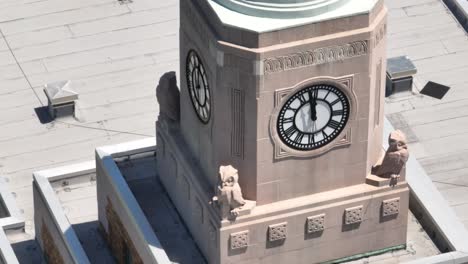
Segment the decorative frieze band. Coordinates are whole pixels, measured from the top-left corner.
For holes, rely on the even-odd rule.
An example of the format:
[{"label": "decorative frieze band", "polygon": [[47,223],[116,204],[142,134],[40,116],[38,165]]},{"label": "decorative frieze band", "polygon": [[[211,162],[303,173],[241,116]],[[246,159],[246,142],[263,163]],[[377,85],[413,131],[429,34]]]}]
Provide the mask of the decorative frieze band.
[{"label": "decorative frieze band", "polygon": [[[328,217],[326,213],[322,213],[306,217],[305,231],[306,235],[315,235],[308,238],[318,237],[321,236],[322,232],[326,232],[325,225],[325,218]],[[358,227],[364,220],[365,211],[364,210],[364,205],[360,205],[344,209],[343,226],[348,228],[354,226]],[[283,241],[288,237],[288,222],[282,222],[276,224],[268,225],[267,234],[267,243]],[[230,234],[229,241],[231,250],[244,249],[248,247],[250,242],[249,237],[249,233],[248,229],[243,231]],[[400,211],[400,197],[397,197],[381,201],[381,216],[384,217],[397,215]],[[213,231],[210,232],[210,237],[213,236],[211,232],[215,235],[214,223],[212,225]],[[259,240],[254,240],[251,244],[258,244]],[[332,229],[336,227],[331,227]]]},{"label": "decorative frieze band", "polygon": [[322,64],[345,60],[350,58],[362,56],[368,53],[368,41],[357,41],[339,46],[335,46],[320,48],[313,50],[295,53],[283,56],[264,59],[264,71],[266,74],[290,70],[297,68]]}]

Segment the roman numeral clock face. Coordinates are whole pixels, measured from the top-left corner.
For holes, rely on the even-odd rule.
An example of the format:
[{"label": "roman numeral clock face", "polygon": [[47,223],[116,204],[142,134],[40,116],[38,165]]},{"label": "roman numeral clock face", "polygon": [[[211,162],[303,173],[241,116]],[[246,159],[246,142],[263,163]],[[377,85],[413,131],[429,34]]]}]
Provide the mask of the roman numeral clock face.
[{"label": "roman numeral clock face", "polygon": [[195,51],[191,50],[188,55],[187,58],[186,66],[187,84],[192,104],[197,115],[201,122],[205,124],[209,122],[210,117],[211,113],[211,94],[206,71],[199,57]]},{"label": "roman numeral clock face", "polygon": [[349,101],[345,94],[339,89],[334,86],[326,84],[319,84],[303,88],[288,98],[282,107],[279,113],[277,123],[277,129],[279,137],[286,145],[293,149],[305,151],[317,149],[329,143],[337,137],[344,128],[348,120],[350,109]]}]

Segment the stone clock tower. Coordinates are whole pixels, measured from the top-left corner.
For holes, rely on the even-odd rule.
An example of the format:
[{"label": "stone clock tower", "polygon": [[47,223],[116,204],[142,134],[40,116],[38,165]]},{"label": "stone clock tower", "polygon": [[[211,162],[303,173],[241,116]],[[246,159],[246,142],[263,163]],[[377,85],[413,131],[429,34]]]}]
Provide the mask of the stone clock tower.
[{"label": "stone clock tower", "polygon": [[[371,174],[371,168],[382,158],[383,104],[386,58],[385,54],[386,10],[382,0],[180,0],[180,112],[173,119],[161,114],[157,124],[158,168],[161,180],[198,245],[209,263],[316,263],[404,247],[406,243],[406,227],[409,191],[403,174],[395,186]],[[223,205],[233,209],[228,217],[221,212]],[[230,187],[237,190],[231,193],[223,190]],[[216,200],[220,195],[225,197],[224,202]]]}]

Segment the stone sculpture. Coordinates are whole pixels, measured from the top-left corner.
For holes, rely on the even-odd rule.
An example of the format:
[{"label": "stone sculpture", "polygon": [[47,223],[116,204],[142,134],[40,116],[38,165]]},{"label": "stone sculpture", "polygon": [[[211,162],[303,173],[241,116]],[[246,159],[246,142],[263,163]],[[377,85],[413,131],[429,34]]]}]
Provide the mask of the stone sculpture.
[{"label": "stone sculpture", "polygon": [[180,93],[177,85],[175,72],[167,72],[161,77],[158,85],[156,89],[156,94],[157,98],[160,108],[160,116],[165,117],[172,121],[179,121],[180,117]]},{"label": "stone sculpture", "polygon": [[389,138],[389,146],[386,152],[383,160],[381,164],[374,167],[372,173],[377,176],[385,178],[390,178],[394,186],[398,180],[403,169],[409,157],[409,153],[407,147],[407,143],[406,138],[403,132],[399,130],[397,130],[390,133]]},{"label": "stone sculpture", "polygon": [[238,172],[235,168],[230,165],[226,166],[220,166],[219,173],[219,177],[220,177],[216,192],[216,196],[213,197],[213,201],[216,202],[220,209],[222,218],[225,219],[232,219],[238,216],[241,207],[247,203],[243,198],[241,189],[238,183]]}]

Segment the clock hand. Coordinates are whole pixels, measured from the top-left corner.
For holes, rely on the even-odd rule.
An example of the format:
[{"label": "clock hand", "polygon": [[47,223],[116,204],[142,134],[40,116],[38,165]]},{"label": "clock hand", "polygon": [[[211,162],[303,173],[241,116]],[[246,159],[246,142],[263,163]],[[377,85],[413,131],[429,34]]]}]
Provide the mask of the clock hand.
[{"label": "clock hand", "polygon": [[195,71],[194,83],[196,96],[198,102],[200,99],[200,91],[199,72],[197,71]]},{"label": "clock hand", "polygon": [[316,100],[315,91],[313,93],[309,91],[309,102],[311,110],[311,118],[314,122],[314,124],[317,119],[317,115],[316,108],[317,104]]},{"label": "clock hand", "polygon": [[199,91],[200,87],[199,80],[200,78],[199,73],[200,75],[199,70],[197,70],[195,75],[196,77],[195,84],[196,82],[196,87]]}]

